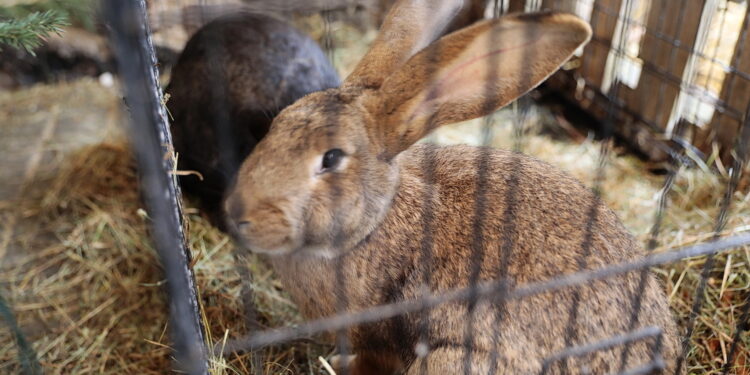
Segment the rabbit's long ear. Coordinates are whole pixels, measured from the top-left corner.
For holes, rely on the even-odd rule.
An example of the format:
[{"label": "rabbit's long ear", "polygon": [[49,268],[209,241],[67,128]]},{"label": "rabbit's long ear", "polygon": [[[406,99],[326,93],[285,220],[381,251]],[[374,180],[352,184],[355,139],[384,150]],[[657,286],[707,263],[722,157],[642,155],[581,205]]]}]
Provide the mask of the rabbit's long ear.
[{"label": "rabbit's long ear", "polygon": [[383,142],[384,156],[390,158],[407,148],[438,126],[484,116],[509,103],[541,83],[571,57],[575,50],[587,42],[592,34],[589,25],[572,14],[546,13],[512,15],[482,22],[444,37],[408,60],[403,67],[386,79],[379,90],[365,98],[364,104],[374,117],[378,142]]},{"label": "rabbit's long ear", "polygon": [[376,39],[370,49],[342,85],[350,87],[378,88],[387,76],[391,74],[416,53],[426,47],[446,32],[451,27],[454,20],[464,22],[476,12],[477,3],[485,4],[483,1],[471,0],[399,0],[392,7],[387,14]]}]

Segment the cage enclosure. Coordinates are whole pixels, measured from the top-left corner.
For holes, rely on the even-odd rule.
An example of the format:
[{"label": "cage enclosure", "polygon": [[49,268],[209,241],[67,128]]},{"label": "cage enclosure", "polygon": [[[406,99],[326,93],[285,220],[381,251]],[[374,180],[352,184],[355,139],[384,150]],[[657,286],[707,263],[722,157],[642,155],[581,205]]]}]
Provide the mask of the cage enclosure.
[{"label": "cage enclosure", "polygon": [[[747,0],[326,0],[306,1],[220,0],[40,1],[0,3],[0,37],[25,15],[46,12],[64,15],[66,21],[34,50],[0,44],[0,143],[5,151],[0,176],[0,373],[277,374],[443,373],[744,374],[750,372],[750,192],[747,178],[750,96],[750,59]],[[331,246],[289,247],[300,254],[264,254],[280,236]],[[292,203],[303,200],[301,229],[293,225]],[[577,49],[573,26],[591,33],[589,42]],[[395,207],[404,207],[385,234],[381,227]],[[352,223],[369,222],[367,234],[357,237]],[[350,170],[373,173],[353,183]],[[282,204],[268,200],[291,191]],[[358,199],[348,197],[357,189],[368,192]]]}]

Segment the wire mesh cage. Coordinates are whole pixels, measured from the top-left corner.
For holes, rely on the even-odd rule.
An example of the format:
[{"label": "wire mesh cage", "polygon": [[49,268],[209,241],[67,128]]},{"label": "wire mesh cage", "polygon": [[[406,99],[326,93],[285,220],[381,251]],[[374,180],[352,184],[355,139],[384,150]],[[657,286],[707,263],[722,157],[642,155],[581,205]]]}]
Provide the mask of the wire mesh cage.
[{"label": "wire mesh cage", "polygon": [[[128,118],[125,130],[137,170],[114,168],[111,159],[81,158],[138,183],[140,193],[128,199],[146,210],[107,206],[97,198],[64,194],[117,184],[113,176],[72,173],[51,183],[54,196],[29,193],[27,200],[41,202],[44,209],[9,212],[1,255],[18,247],[30,255],[11,257],[2,269],[0,311],[9,328],[0,370],[11,372],[163,372],[171,368],[188,373],[314,373],[361,374],[528,373],[557,374],[746,373],[749,368],[750,265],[746,171],[750,77],[747,67],[748,4],[745,0],[312,1],[240,2],[112,1],[99,4]],[[140,296],[144,287],[164,288],[165,294],[148,295],[162,304],[115,295],[69,312],[67,305],[81,294],[82,285],[99,279],[43,259],[46,254],[119,276],[102,279]],[[68,208],[106,214],[107,220],[72,229],[56,229],[55,245],[34,252],[35,243],[22,235],[26,218],[64,217]],[[124,260],[93,255],[120,247],[158,255],[157,283],[119,275],[136,274],[149,260],[119,269]],[[114,212],[140,217],[145,246],[118,231]],[[125,346],[141,353],[129,357],[101,343],[114,331],[141,346]],[[72,294],[54,303],[36,287],[60,281]],[[95,342],[78,351],[66,351],[74,336]],[[183,51],[171,57],[158,56],[153,42]],[[169,310],[142,323],[121,317]],[[105,328],[92,334],[86,325],[100,316]],[[160,68],[170,69],[169,86],[160,83]],[[95,188],[77,182],[105,176]],[[79,199],[72,203],[49,203],[58,196]],[[29,178],[18,190],[34,191]],[[30,333],[40,320],[48,327]],[[658,164],[659,175],[646,170]]]}]

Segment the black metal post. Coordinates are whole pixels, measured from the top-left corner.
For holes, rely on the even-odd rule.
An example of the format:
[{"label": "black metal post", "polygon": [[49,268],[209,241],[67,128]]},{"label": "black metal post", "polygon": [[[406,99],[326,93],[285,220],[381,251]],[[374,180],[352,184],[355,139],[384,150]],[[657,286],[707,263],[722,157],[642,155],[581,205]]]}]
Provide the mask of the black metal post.
[{"label": "black metal post", "polygon": [[169,299],[170,323],[176,365],[179,370],[191,374],[207,374],[207,355],[194,280],[190,266],[190,255],[183,230],[179,188],[171,173],[175,167],[173,158],[164,156],[172,154],[171,137],[157,77],[156,59],[147,21],[145,0],[126,1],[120,0],[102,0],[102,12],[110,32],[110,36],[130,113],[128,132],[138,164],[142,194],[150,217],[153,241],[164,269]]}]

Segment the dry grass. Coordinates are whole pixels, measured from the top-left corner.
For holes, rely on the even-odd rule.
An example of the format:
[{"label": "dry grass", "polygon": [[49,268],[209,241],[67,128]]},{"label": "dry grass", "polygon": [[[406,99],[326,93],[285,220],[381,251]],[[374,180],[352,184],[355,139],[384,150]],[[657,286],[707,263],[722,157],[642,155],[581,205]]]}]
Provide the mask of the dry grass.
[{"label": "dry grass", "polygon": [[[12,246],[26,249],[26,253],[3,268],[0,277],[6,297],[15,311],[20,324],[26,331],[46,370],[53,373],[92,373],[115,367],[126,371],[138,369],[144,373],[159,373],[158,369],[169,365],[166,349],[150,344],[146,340],[161,341],[163,327],[143,323],[143,321],[163,322],[164,299],[159,285],[160,269],[152,254],[143,226],[143,218],[136,213],[139,199],[135,184],[133,167],[122,147],[103,146],[78,154],[55,178],[35,184],[36,188],[18,201],[4,208],[3,214],[20,216]],[[4,338],[0,356],[5,370],[12,374],[14,353],[12,340]],[[153,351],[161,352],[160,356],[153,356]]]},{"label": "dry grass", "polygon": [[[0,269],[0,286],[37,353],[46,372],[64,374],[108,373],[161,374],[171,367],[167,334],[165,297],[162,290],[162,274],[147,234],[147,219],[141,209],[133,161],[124,145],[102,145],[85,149],[71,158],[63,169],[49,180],[39,181],[19,201],[3,205],[0,215],[20,215],[16,237],[11,245],[26,249],[26,253]],[[213,342],[220,342],[228,331],[233,337],[244,332],[244,315],[239,296],[242,279],[233,259],[231,242],[197,214],[189,214],[191,246],[198,260],[194,268],[201,294],[205,317]],[[299,319],[293,306],[263,263],[251,256],[249,263],[253,277],[252,284],[262,325],[288,324]],[[308,373],[309,362],[326,352],[323,346],[310,343],[276,348],[266,351],[265,373]],[[1,330],[0,338],[0,373],[17,373],[16,348],[7,330]],[[249,354],[213,363],[216,373],[248,373]]]}]

